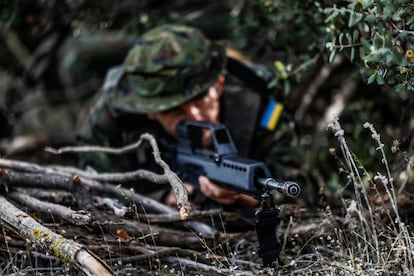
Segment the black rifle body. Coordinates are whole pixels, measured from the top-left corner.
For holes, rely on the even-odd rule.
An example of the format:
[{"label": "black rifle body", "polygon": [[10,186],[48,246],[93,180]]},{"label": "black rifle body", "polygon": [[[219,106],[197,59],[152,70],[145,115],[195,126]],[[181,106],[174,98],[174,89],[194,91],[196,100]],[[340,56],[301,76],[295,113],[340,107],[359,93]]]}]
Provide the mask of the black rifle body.
[{"label": "black rifle body", "polygon": [[[276,190],[288,196],[294,197],[298,196],[300,192],[300,188],[298,184],[290,181],[284,182],[279,182],[273,179],[268,168],[263,162],[243,157],[238,155],[237,150],[229,133],[226,127],[220,124],[214,124],[206,122],[190,121],[183,121],[178,124],[177,129],[178,143],[172,147],[172,152],[173,156],[170,160],[173,168],[183,180],[195,184],[199,175],[204,175],[212,181],[217,183],[224,187],[258,198],[266,191]],[[211,145],[207,150],[202,140],[207,130]]]},{"label": "black rifle body", "polygon": [[[195,185],[195,202],[203,204],[208,201],[198,188],[198,177],[203,174],[212,181],[217,183],[224,187],[255,197],[261,201],[261,206],[256,212],[256,219],[255,223],[259,246],[259,255],[263,260],[264,266],[276,266],[281,248],[276,236],[276,227],[280,224],[279,211],[273,204],[273,198],[270,191],[276,190],[288,196],[297,197],[300,192],[300,186],[294,182],[277,182],[271,175],[266,165],[262,162],[239,156],[229,132],[225,126],[206,122],[182,121],[176,127],[178,143],[172,147],[167,158],[174,171],[185,181]],[[211,145],[206,145],[208,140]]]}]

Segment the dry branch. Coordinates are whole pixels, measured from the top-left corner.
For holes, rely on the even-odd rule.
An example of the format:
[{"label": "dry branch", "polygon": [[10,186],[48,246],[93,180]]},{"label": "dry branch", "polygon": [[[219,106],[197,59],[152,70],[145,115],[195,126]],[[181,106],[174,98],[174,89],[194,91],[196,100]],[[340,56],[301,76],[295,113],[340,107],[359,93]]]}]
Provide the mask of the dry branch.
[{"label": "dry branch", "polygon": [[97,207],[105,207],[109,209],[118,217],[123,217],[132,213],[133,211],[131,208],[123,205],[115,199],[106,197],[94,196],[93,195],[92,201],[93,199],[93,204]]},{"label": "dry branch", "polygon": [[155,162],[163,169],[164,173],[163,175],[158,175],[146,170],[138,170],[133,172],[104,174],[89,174],[79,173],[79,175],[96,180],[111,182],[120,182],[128,180],[147,179],[153,182],[162,184],[169,183],[176,195],[177,199],[177,206],[183,219],[186,219],[191,211],[191,206],[188,200],[187,190],[185,188],[181,179],[173,172],[165,161],[161,158],[159,149],[155,139],[151,134],[146,133],[142,134],[137,142],[120,148],[112,148],[96,146],[64,147],[57,150],[49,147],[45,149],[48,152],[56,154],[73,152],[77,153],[82,152],[101,152],[111,154],[124,154],[135,150],[142,145],[144,141],[148,141],[153,149],[153,154]]},{"label": "dry branch", "polygon": [[45,202],[37,199],[29,195],[28,195],[21,191],[17,192],[12,192],[8,193],[8,197],[17,201],[21,203],[34,210],[39,211],[45,213],[49,213],[53,215],[68,221],[76,225],[83,225],[87,224],[91,222],[91,216],[88,212],[82,211],[75,211],[67,207],[52,203]]},{"label": "dry branch", "polygon": [[[72,186],[74,182],[80,182],[92,191],[98,194],[109,194],[117,198],[135,203],[138,207],[142,207],[145,212],[152,211],[158,213],[167,214],[177,216],[178,212],[159,202],[151,198],[139,194],[127,189],[111,184],[99,182],[91,179],[75,176],[67,172],[73,168],[66,170],[63,168],[56,168],[46,167],[31,163],[5,159],[0,158],[0,176],[1,184],[6,187],[31,187],[53,189],[60,189],[72,191]],[[212,239],[216,236],[217,232],[206,224],[194,221],[182,221],[183,225],[204,238]]]},{"label": "dry branch", "polygon": [[56,203],[67,206],[68,205],[72,205],[74,201],[73,195],[69,191],[53,190],[48,190],[37,188],[25,188],[24,191],[27,194],[42,201],[44,201]]},{"label": "dry branch", "polygon": [[80,269],[87,275],[113,275],[111,269],[104,263],[83,249],[81,245],[58,234],[43,226],[21,210],[17,208],[3,197],[0,195],[0,218],[6,223],[22,237],[26,238],[32,245],[39,247],[46,252],[52,253],[53,255],[66,262],[73,264]]}]

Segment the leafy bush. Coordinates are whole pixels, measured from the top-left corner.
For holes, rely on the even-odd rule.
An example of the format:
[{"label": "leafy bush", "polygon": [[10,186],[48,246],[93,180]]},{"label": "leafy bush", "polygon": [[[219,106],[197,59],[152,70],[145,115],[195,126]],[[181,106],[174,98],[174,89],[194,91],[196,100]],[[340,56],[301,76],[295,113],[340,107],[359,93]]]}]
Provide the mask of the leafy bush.
[{"label": "leafy bush", "polygon": [[366,78],[368,84],[376,82],[381,85],[386,83],[394,86],[395,91],[414,90],[413,64],[414,60],[414,31],[414,19],[412,15],[413,1],[403,0],[386,1],[382,0],[362,0],[358,1],[349,1],[348,5],[340,6],[336,5],[321,7],[321,12],[326,15],[327,33],[330,41],[325,44],[330,52],[330,62],[338,52],[344,52],[352,61],[361,65],[363,74]]}]

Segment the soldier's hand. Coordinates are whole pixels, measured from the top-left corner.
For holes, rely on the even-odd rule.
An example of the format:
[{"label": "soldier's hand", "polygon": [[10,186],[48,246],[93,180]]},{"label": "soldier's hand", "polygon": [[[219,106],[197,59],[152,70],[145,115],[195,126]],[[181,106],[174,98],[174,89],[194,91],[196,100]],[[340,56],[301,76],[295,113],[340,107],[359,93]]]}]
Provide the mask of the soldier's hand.
[{"label": "soldier's hand", "polygon": [[204,176],[200,176],[199,179],[200,189],[205,196],[215,201],[220,204],[225,205],[232,205],[237,203],[245,207],[249,207],[253,208],[259,206],[260,202],[254,198],[250,196],[240,193],[231,190],[225,189],[214,183]]}]

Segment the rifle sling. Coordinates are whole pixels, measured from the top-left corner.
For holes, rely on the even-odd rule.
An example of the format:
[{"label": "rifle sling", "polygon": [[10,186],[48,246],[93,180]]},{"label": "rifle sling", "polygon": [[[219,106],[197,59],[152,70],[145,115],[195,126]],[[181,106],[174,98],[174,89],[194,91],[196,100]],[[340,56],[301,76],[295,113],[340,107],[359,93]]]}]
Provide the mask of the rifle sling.
[{"label": "rifle sling", "polygon": [[266,95],[271,95],[275,92],[273,88],[269,88],[268,84],[270,80],[260,76],[260,73],[257,72],[252,68],[248,66],[242,62],[230,57],[228,57],[226,68],[229,72],[231,74],[235,76],[241,80],[244,84],[257,93],[263,96]]}]

